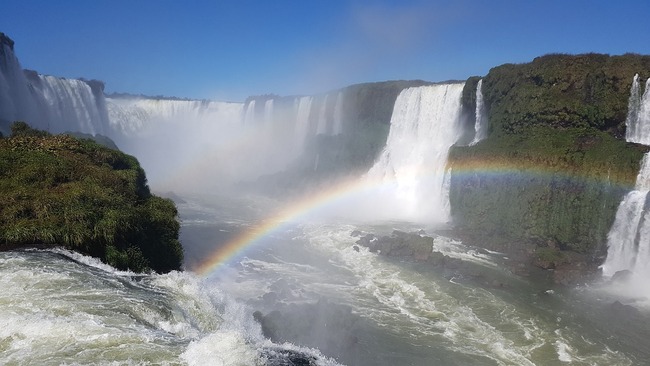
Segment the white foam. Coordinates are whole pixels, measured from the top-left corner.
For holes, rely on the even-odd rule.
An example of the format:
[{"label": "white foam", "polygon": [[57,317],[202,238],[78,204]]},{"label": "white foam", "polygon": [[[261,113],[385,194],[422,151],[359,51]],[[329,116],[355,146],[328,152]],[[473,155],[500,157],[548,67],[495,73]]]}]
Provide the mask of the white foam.
[{"label": "white foam", "polygon": [[246,366],[263,365],[260,359],[260,355],[257,350],[249,345],[240,333],[226,330],[213,333],[199,340],[191,342],[186,351],[181,354],[181,359],[191,365],[195,365],[200,366],[208,364],[218,366]]},{"label": "white foam", "polygon": [[561,362],[565,362],[569,363],[573,361],[573,358],[570,353],[572,350],[570,346],[563,342],[559,340],[555,342],[555,346],[557,354],[558,354],[558,358]]}]

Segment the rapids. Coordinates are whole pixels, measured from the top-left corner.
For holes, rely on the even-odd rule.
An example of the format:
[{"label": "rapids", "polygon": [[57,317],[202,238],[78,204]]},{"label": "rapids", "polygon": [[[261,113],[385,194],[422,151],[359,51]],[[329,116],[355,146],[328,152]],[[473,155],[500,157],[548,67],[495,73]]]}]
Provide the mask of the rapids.
[{"label": "rapids", "polygon": [[[161,275],[141,275],[117,271],[92,259],[61,250],[47,251],[32,250],[0,253],[0,348],[4,364],[66,364],[275,365],[309,364],[314,365],[433,365],[543,365],[567,362],[573,365],[641,365],[650,355],[643,342],[649,335],[647,313],[622,313],[606,299],[595,298],[588,288],[550,290],[552,285],[537,278],[521,278],[504,269],[509,260],[500,254],[481,251],[427,229],[427,234],[435,237],[433,249],[466,262],[462,270],[453,270],[381,256],[364,248],[354,249],[356,239],[349,234],[354,230],[383,234],[397,228],[412,232],[421,226],[396,222],[366,224],[331,220],[324,222],[298,220],[251,245],[207,276],[198,276],[191,271],[209,253],[252,225],[277,204],[264,199],[219,199],[189,198],[179,208],[183,219],[182,238],[186,248],[186,272]],[[254,318],[256,310],[265,317],[275,342],[265,338],[264,329]]]}]

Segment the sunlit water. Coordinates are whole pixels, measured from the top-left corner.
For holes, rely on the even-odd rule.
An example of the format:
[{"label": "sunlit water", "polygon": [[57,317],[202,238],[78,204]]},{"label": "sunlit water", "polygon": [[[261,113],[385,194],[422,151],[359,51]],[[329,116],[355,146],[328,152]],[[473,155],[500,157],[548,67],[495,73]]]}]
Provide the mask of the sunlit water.
[{"label": "sunlit water", "polygon": [[[650,320],[646,309],[634,311],[612,307],[615,297],[601,287],[555,288],[541,278],[524,278],[511,275],[504,265],[509,260],[499,254],[476,250],[426,229],[434,237],[435,249],[468,263],[461,272],[385,257],[361,248],[355,251],[352,230],[385,234],[395,228],[409,231],[422,228],[397,222],[371,225],[329,220],[325,222],[293,223],[251,245],[240,255],[203,278],[190,272],[161,275],[140,275],[116,271],[89,258],[62,251],[0,252],[0,364],[17,365],[103,364],[222,365],[291,365],[306,362],[316,365],[644,365],[650,355]],[[182,237],[186,250],[186,266],[191,270],[217,247],[248,228],[275,206],[272,201],[229,199],[209,205],[190,201],[179,205],[183,222]],[[265,338],[252,313],[273,314],[281,339],[274,343]]]}]

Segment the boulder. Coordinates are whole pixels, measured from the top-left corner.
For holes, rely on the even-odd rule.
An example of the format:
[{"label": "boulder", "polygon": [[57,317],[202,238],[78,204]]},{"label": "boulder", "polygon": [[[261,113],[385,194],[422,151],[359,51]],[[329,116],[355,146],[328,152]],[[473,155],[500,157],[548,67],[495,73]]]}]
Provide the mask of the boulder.
[{"label": "boulder", "polygon": [[433,238],[428,236],[424,236],[422,231],[409,233],[397,230],[394,230],[390,236],[377,237],[373,234],[368,234],[361,236],[361,233],[357,233],[360,237],[356,244],[366,247],[372,252],[378,252],[383,255],[397,257],[410,258],[417,261],[427,261],[433,250]]}]

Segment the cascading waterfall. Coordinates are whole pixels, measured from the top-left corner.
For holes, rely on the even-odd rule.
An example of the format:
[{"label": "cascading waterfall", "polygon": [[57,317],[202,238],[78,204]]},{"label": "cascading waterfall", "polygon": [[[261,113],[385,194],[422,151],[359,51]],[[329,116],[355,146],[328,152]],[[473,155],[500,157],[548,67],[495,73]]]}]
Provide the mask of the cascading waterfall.
[{"label": "cascading waterfall", "polygon": [[379,159],[367,174],[366,178],[378,182],[382,185],[381,198],[372,200],[381,207],[371,207],[376,212],[383,212],[387,218],[395,218],[440,223],[448,222],[449,218],[448,185],[445,185],[445,171],[449,149],[458,139],[462,132],[460,123],[461,97],[464,84],[441,84],[406,89],[400,93],[396,100],[391,119],[391,125],[386,145]]},{"label": "cascading waterfall", "polygon": [[[650,187],[650,155],[646,154],[641,163],[641,168],[636,181],[635,189],[627,194],[619,206],[614,223],[608,235],[608,255],[602,267],[604,277],[612,276],[619,271],[628,270],[632,272],[632,282],[644,282],[650,277],[650,201],[648,203]],[[648,91],[650,84],[650,78],[646,83],[646,87],[642,97],[639,97],[639,77],[637,73],[633,79],[628,106],[628,115],[626,121],[627,130],[626,137],[627,141],[650,145],[650,95]],[[644,293],[648,295],[647,285],[643,285]]]},{"label": "cascading waterfall", "polygon": [[55,133],[70,131],[94,134],[108,134],[108,120],[103,93],[99,90],[94,92],[89,84],[83,80],[56,78],[58,77],[40,75],[29,71],[30,77],[26,77],[14,53],[11,43],[4,37],[0,46],[0,121],[11,122],[17,120],[27,121],[33,127],[46,130]]},{"label": "cascading waterfall", "polygon": [[469,145],[474,145],[487,137],[487,127],[488,122],[487,118],[483,99],[482,88],[483,78],[477,84],[476,94],[475,125],[475,135],[473,140]]},{"label": "cascading waterfall", "polygon": [[[342,93],[327,95],[322,98],[300,97],[295,99],[294,107],[283,102],[283,98],[253,97],[246,103],[230,103],[195,100],[152,98],[128,96],[104,97],[102,82],[59,78],[22,70],[13,50],[13,41],[3,35],[0,40],[0,129],[7,134],[10,122],[23,119],[33,127],[56,133],[65,132],[79,132],[105,135],[113,139],[120,149],[137,157],[158,189],[173,189],[187,181],[187,175],[196,175],[192,182],[215,182],[209,184],[231,184],[241,180],[253,180],[260,175],[275,173],[284,169],[301,155],[308,140],[318,134],[340,134],[343,130],[341,114]],[[238,156],[236,160],[225,158],[229,156]],[[161,152],[165,152],[165,159],[160,159]],[[286,145],[289,149],[277,149]],[[223,174],[210,173],[218,171]]]},{"label": "cascading waterfall", "polygon": [[334,109],[334,116],[333,135],[338,135],[342,134],[343,130],[342,126],[343,122],[342,110],[343,96],[343,92],[338,92],[337,97]]},{"label": "cascading waterfall", "polygon": [[256,104],[255,100],[251,100],[246,107],[244,118],[244,124],[248,125],[252,124],[255,120],[255,104]]},{"label": "cascading waterfall", "polygon": [[70,131],[77,131],[85,133],[107,135],[109,130],[109,123],[107,111],[103,107],[105,103],[103,93],[96,94],[86,82],[76,79],[64,79],[51,76],[39,75],[39,82],[33,86],[42,100],[42,105],[45,111],[50,132],[55,133]]},{"label": "cascading waterfall", "polygon": [[244,105],[239,103],[187,100],[153,99],[136,97],[132,98],[107,98],[106,102],[111,129],[115,136],[136,136],[142,134],[147,134],[148,130],[159,124],[178,124],[183,123],[186,127],[192,123],[200,123],[206,126],[220,124],[226,122],[235,123],[240,120]]},{"label": "cascading waterfall", "polygon": [[[110,123],[111,137],[122,150],[137,157],[147,172],[148,179],[163,189],[175,189],[183,179],[189,185],[203,183],[210,179],[209,173],[221,166],[218,157],[211,159],[212,167],[199,166],[193,167],[196,163],[216,154],[216,148],[228,145],[239,136],[247,126],[241,123],[244,107],[244,103],[233,103],[192,100],[156,99],[137,97],[107,98],[107,106]],[[197,179],[188,180],[187,175],[198,174]],[[226,181],[222,179],[214,179],[213,184]],[[200,176],[201,171],[206,174]],[[161,159],[162,152],[165,158]]]},{"label": "cascading waterfall", "polygon": [[35,123],[41,123],[40,117],[37,113],[37,107],[33,96],[29,89],[29,85],[22,68],[13,51],[13,42],[7,38],[0,37],[0,121],[11,122],[17,120],[31,121],[36,126],[42,128],[46,127]]},{"label": "cascading waterfall", "polygon": [[646,154],[643,159],[634,190],[627,194],[619,206],[614,223],[608,235],[608,254],[605,262],[602,266],[604,276],[611,276],[622,270],[631,270],[637,277],[650,278],[650,212],[648,212],[648,193],[650,189],[650,157]]},{"label": "cascading waterfall", "polygon": [[264,109],[264,123],[267,125],[271,124],[273,121],[274,106],[274,102],[273,99],[270,99],[265,102]]},{"label": "cascading waterfall", "polygon": [[311,97],[301,97],[297,99],[296,115],[295,136],[295,151],[299,153],[302,152],[304,145],[306,139],[309,132],[309,128],[310,122],[309,118],[311,113],[311,109],[313,98]]},{"label": "cascading waterfall", "polygon": [[321,105],[320,110],[318,122],[316,132],[316,134],[326,134],[327,132],[327,111],[328,95],[325,95],[325,96]]},{"label": "cascading waterfall", "polygon": [[639,76],[637,73],[633,79],[628,106],[628,114],[626,120],[626,141],[650,145],[650,78],[646,81],[645,86],[644,93],[640,96],[640,87]]}]

